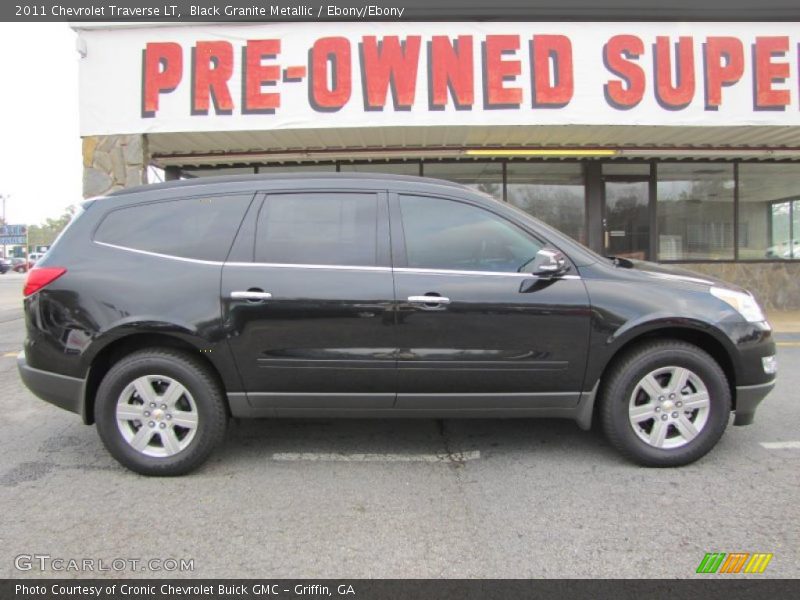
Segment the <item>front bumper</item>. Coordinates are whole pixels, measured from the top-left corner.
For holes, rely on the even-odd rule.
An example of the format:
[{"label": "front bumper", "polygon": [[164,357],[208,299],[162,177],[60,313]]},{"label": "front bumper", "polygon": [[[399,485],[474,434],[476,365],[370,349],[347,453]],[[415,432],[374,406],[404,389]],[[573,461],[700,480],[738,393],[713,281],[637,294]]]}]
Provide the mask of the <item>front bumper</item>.
[{"label": "front bumper", "polygon": [[18,371],[23,382],[29,390],[39,398],[71,412],[82,414],[84,390],[84,380],[34,368],[28,365],[24,351],[18,354],[17,359]]},{"label": "front bumper", "polygon": [[775,380],[761,384],[749,386],[736,386],[736,404],[734,425],[739,426],[748,425],[753,423],[756,409],[760,403],[773,388],[775,384]]}]

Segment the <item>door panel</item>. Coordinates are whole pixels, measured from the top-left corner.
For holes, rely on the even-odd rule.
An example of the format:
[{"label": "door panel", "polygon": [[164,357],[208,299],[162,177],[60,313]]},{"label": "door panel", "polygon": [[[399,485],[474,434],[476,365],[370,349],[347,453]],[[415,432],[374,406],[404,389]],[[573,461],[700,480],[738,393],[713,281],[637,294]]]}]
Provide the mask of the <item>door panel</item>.
[{"label": "door panel", "polygon": [[[390,408],[395,398],[396,355],[393,278],[388,262],[388,226],[385,194],[359,193],[342,198],[335,192],[266,195],[254,234],[254,262],[227,263],[223,268],[221,294],[229,341],[251,404],[259,407],[334,408]],[[338,264],[340,259],[360,264]]]},{"label": "door panel", "polygon": [[[398,393],[546,393],[579,391],[582,381],[589,331],[589,316],[586,291],[580,279],[562,279],[538,283],[530,276],[441,273],[430,273],[396,270],[395,279],[398,301],[397,329],[398,355]],[[407,301],[408,296],[436,293],[449,299],[449,304],[434,308]],[[534,288],[526,293],[519,290],[532,284]]]},{"label": "door panel", "polygon": [[[576,405],[587,358],[590,311],[585,285],[575,273],[547,280],[519,272],[545,243],[485,209],[449,199],[394,196],[391,202],[393,252],[396,258],[395,287],[397,300],[398,408],[516,408]],[[432,296],[433,302],[426,303],[418,296]]]},{"label": "door panel", "polygon": [[[224,267],[222,280],[223,304],[230,343],[248,392],[326,393],[349,392],[393,394],[394,353],[392,276],[390,270],[368,271],[228,264]],[[258,302],[231,299],[231,292],[256,288],[271,294],[271,298]]]}]

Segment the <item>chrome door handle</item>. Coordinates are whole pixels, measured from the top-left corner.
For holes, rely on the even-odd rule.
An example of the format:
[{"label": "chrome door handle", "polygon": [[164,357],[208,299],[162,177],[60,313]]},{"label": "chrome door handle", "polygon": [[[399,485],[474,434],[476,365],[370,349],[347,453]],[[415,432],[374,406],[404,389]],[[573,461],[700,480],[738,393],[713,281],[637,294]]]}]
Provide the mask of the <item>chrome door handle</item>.
[{"label": "chrome door handle", "polygon": [[251,291],[232,291],[230,294],[231,299],[240,300],[264,300],[272,298],[272,294],[267,292],[259,291]]},{"label": "chrome door handle", "polygon": [[435,304],[442,304],[442,305],[450,303],[450,299],[446,297],[440,296],[424,295],[419,296],[408,296],[408,302],[412,303]]}]

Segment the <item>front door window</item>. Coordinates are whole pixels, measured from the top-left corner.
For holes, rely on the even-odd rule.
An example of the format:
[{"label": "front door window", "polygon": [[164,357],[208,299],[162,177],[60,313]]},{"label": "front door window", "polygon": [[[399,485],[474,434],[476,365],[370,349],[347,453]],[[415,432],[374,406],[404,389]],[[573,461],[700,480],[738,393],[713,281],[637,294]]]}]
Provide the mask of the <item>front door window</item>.
[{"label": "front door window", "polygon": [[537,256],[542,244],[511,223],[489,211],[464,203],[435,198],[402,195],[400,199],[408,267],[415,268],[454,270],[507,272],[514,273],[523,272]]}]

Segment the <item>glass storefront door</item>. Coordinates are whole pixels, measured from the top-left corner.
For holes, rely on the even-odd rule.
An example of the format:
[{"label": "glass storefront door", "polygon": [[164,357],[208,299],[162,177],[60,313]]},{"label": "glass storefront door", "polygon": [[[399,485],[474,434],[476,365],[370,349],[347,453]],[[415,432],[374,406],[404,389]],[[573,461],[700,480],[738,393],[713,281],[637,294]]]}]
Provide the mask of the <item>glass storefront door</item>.
[{"label": "glass storefront door", "polygon": [[633,179],[606,178],[604,184],[604,194],[605,200],[603,224],[604,230],[604,247],[606,255],[645,260],[649,258],[650,233],[649,204],[649,180]]}]

